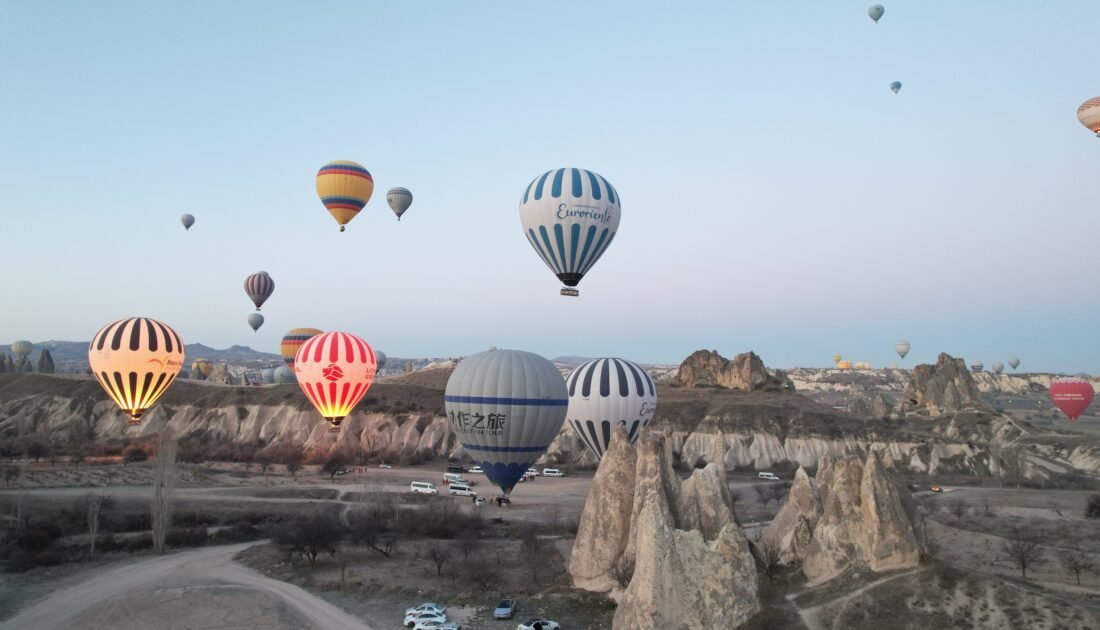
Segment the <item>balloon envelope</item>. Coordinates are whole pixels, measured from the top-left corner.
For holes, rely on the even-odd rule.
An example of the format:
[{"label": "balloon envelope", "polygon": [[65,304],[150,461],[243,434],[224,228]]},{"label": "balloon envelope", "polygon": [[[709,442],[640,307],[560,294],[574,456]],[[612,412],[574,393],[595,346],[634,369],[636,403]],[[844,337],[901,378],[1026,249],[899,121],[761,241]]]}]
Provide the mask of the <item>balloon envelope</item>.
[{"label": "balloon envelope", "polygon": [[389,190],[386,197],[387,203],[391,209],[395,213],[399,220],[404,213],[410,207],[413,200],[412,194],[408,189],[401,187],[396,187]]},{"label": "balloon envelope", "polygon": [[264,384],[273,384],[275,381],[275,368],[263,368],[260,373],[261,382]]},{"label": "balloon envelope", "polygon": [[206,359],[199,358],[192,363],[191,369],[192,373],[196,379],[203,380],[210,375],[214,367],[212,363]]},{"label": "balloon envelope", "polygon": [[244,290],[259,311],[262,305],[273,293],[275,286],[273,279],[264,270],[247,277],[244,284]]},{"label": "balloon envelope", "polygon": [[898,341],[895,345],[895,349],[899,356],[900,356],[903,360],[908,353],[911,347],[909,341]]},{"label": "balloon envelope", "polygon": [[1014,370],[1020,365],[1020,360],[1016,357],[1009,357],[1007,360],[1008,365]]},{"label": "balloon envelope", "polygon": [[620,423],[625,423],[630,444],[635,443],[642,431],[651,421],[655,412],[657,399],[654,382],[644,368],[628,360],[615,358],[600,358],[583,363],[572,371],[566,379],[569,398],[566,421],[594,454],[601,460],[615,427]]},{"label": "balloon envelope", "polygon": [[28,356],[33,351],[34,347],[32,342],[25,340],[16,340],[11,347],[12,351],[16,358],[20,360]]},{"label": "balloon envelope", "polygon": [[119,408],[130,416],[130,424],[139,424],[142,416],[175,380],[184,362],[184,347],[179,335],[167,325],[149,318],[133,317],[112,323],[100,329],[93,338],[88,351],[89,365],[96,379]]},{"label": "balloon envelope", "polygon": [[1096,97],[1088,100],[1081,104],[1077,111],[1077,115],[1079,122],[1095,134],[1100,137],[1100,97]]},{"label": "balloon envelope", "polygon": [[323,204],[340,226],[340,231],[344,231],[344,226],[354,218],[368,202],[372,196],[374,185],[373,179],[368,170],[356,162],[340,160],[328,163],[317,172],[316,187],[317,193]]},{"label": "balloon envelope", "polygon": [[256,331],[263,325],[264,321],[263,315],[257,312],[248,314],[247,321],[250,327],[255,331]]},{"label": "balloon envelope", "polygon": [[180,219],[181,222],[187,231],[195,222],[195,218],[190,214],[183,214]]},{"label": "balloon envelope", "polygon": [[1050,385],[1049,392],[1051,400],[1072,422],[1076,422],[1078,418],[1088,407],[1091,403],[1094,395],[1092,384],[1082,379],[1067,378],[1057,380]]},{"label": "balloon envelope", "polygon": [[876,4],[871,6],[868,10],[868,15],[876,24],[883,15],[885,10],[883,6],[879,4]]},{"label": "balloon envelope", "polygon": [[313,328],[296,328],[285,334],[281,341],[280,348],[280,353],[284,360],[285,365],[293,371],[294,365],[294,360],[298,350],[306,341],[315,336],[323,333],[323,331]]},{"label": "balloon envelope", "polygon": [[330,423],[333,431],[338,431],[343,420],[356,406],[372,384],[376,373],[376,362],[374,352],[366,342],[357,336],[341,332],[331,332],[312,337],[301,346],[296,354],[294,368],[295,376],[301,389],[320,414]]},{"label": "balloon envelope", "polygon": [[839,363],[842,358],[842,355],[838,354],[835,354],[831,356],[834,363]]},{"label": "balloon envelope", "polygon": [[895,81],[890,84],[890,88],[895,94],[899,92],[902,87],[902,86],[901,82]]},{"label": "balloon envelope", "polygon": [[285,365],[277,368],[274,372],[274,379],[276,383],[283,384],[295,383],[295,376],[293,370]]},{"label": "balloon envelope", "polygon": [[478,462],[490,481],[508,493],[546,449],[558,433],[566,416],[569,400],[564,380],[552,363],[539,355],[518,350],[491,350],[476,354],[461,361],[449,378],[445,393],[445,408],[455,433],[468,455]]},{"label": "balloon envelope", "polygon": [[376,363],[377,367],[380,371],[385,365],[387,360],[387,356],[382,351],[375,351]]},{"label": "balloon envelope", "polygon": [[1005,365],[999,362],[992,363],[991,369],[997,374],[1002,373]]},{"label": "balloon envelope", "polygon": [[586,170],[575,168],[560,168],[545,173],[531,182],[522,197],[519,208],[522,229],[534,250],[561,282],[570,287],[575,287],[607,249],[616,234],[619,225],[621,209],[618,193],[602,176]]},{"label": "balloon envelope", "polygon": [[976,372],[980,372],[984,369],[984,364],[981,362],[974,362],[976,363],[972,363],[970,367],[972,371]]}]

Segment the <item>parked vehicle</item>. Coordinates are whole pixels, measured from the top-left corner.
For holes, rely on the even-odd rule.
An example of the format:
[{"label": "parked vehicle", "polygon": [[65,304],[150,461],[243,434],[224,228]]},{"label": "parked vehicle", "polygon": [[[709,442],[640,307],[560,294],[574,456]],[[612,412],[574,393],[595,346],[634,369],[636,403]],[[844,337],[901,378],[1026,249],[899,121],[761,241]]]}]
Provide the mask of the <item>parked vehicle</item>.
[{"label": "parked vehicle", "polygon": [[761,479],[775,481],[780,481],[779,477],[773,473],[769,472],[758,472],[758,478]]},{"label": "parked vehicle", "polygon": [[531,466],[526,472],[526,474],[536,477],[540,475],[539,471]]},{"label": "parked vehicle", "polygon": [[518,608],[516,601],[513,599],[507,598],[500,601],[494,610],[494,619],[511,619]]},{"label": "parked vehicle", "polygon": [[409,628],[414,628],[422,622],[433,621],[444,622],[448,621],[446,615],[434,612],[424,611],[426,612],[418,612],[405,616],[404,625]]},{"label": "parked vehicle", "polygon": [[421,612],[433,612],[441,615],[445,615],[447,608],[444,606],[431,602],[426,602],[417,606],[408,608],[406,609],[405,614],[408,615]]},{"label": "parked vehicle", "polygon": [[416,481],[410,483],[410,492],[415,493],[419,493],[433,495],[438,495],[438,490],[434,484],[427,482],[414,482]]},{"label": "parked vehicle", "polygon": [[414,626],[414,630],[461,630],[461,626],[457,622],[433,620],[429,620],[425,621],[419,622]]},{"label": "parked vehicle", "polygon": [[560,469],[552,468],[544,468],[541,474],[545,477],[564,477],[564,473]]},{"label": "parked vehicle", "polygon": [[481,467],[479,465],[472,467],[468,472],[472,474],[484,474],[484,472]]},{"label": "parked vehicle", "polygon": [[463,466],[458,464],[449,464],[447,468],[446,472],[451,473],[455,473],[459,474],[466,473],[467,469]]},{"label": "parked vehicle", "polygon": [[453,473],[446,473],[442,476],[444,477],[444,482],[448,484],[459,483],[472,486],[477,484],[468,480],[463,476],[459,474]]},{"label": "parked vehicle", "polygon": [[560,630],[561,627],[559,623],[551,620],[535,618],[534,619],[530,619],[518,625],[517,630]]},{"label": "parked vehicle", "polygon": [[463,496],[465,497],[476,496],[476,492],[468,485],[464,483],[451,483],[448,488],[449,494],[455,496]]},{"label": "parked vehicle", "polygon": [[383,463],[378,465],[378,467],[382,469],[390,469],[393,467],[392,466],[388,464]]},{"label": "parked vehicle", "polygon": [[475,507],[484,507],[485,503],[485,498],[481,496],[476,496],[474,502]]},{"label": "parked vehicle", "polygon": [[932,485],[931,488],[931,492],[936,493],[942,493],[943,491],[942,487],[938,485]]}]

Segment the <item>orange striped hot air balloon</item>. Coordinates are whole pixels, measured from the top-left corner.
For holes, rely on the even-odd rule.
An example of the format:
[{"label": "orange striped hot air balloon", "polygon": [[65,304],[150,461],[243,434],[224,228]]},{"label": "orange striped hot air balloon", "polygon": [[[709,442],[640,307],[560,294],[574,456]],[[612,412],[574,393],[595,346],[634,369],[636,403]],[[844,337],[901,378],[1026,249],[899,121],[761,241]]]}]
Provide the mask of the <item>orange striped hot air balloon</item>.
[{"label": "orange striped hot air balloon", "polygon": [[1081,104],[1077,111],[1078,121],[1097,136],[1100,137],[1100,97],[1095,97],[1088,100]]},{"label": "orange striped hot air balloon", "polygon": [[285,334],[281,341],[280,348],[280,353],[284,360],[286,366],[293,370],[295,357],[299,348],[312,337],[318,335],[323,334],[324,331],[312,328],[296,328]]},{"label": "orange striped hot air balloon", "polygon": [[369,201],[372,195],[374,186],[373,178],[368,170],[356,162],[340,160],[328,163],[319,170],[316,179],[316,190],[323,204],[340,226],[341,233],[345,230],[345,225],[353,219]]},{"label": "orange striped hot air balloon", "polygon": [[299,386],[321,415],[330,423],[332,432],[338,431],[342,421],[360,401],[373,382],[376,372],[376,358],[373,350],[364,340],[352,334],[340,332],[329,332],[311,338],[300,347],[295,358],[294,370]]},{"label": "orange striped hot air balloon", "polygon": [[184,363],[184,347],[179,335],[167,325],[149,318],[133,317],[104,326],[93,338],[88,353],[90,367],[97,380],[119,408],[130,416],[130,424],[137,425],[144,414],[174,381]]}]

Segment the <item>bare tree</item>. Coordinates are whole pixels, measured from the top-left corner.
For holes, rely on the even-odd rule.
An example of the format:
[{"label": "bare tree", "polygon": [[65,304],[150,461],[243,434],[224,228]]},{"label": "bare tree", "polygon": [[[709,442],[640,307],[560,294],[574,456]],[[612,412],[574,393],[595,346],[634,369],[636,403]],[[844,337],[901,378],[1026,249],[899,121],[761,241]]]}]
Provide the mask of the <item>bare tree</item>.
[{"label": "bare tree", "polygon": [[345,469],[345,465],[344,458],[340,455],[334,453],[328,457],[322,466],[321,471],[324,474],[330,474],[330,481],[334,479],[335,475]]},{"label": "bare tree", "polygon": [[268,454],[261,452],[254,457],[254,460],[264,477],[266,478],[272,464],[272,458]]},{"label": "bare tree", "polygon": [[91,560],[94,555],[95,547],[100,521],[100,515],[103,509],[113,504],[113,497],[101,495],[97,493],[92,492],[87,494],[84,500],[89,537],[89,543],[88,558]]},{"label": "bare tree", "polygon": [[173,495],[176,478],[176,466],[177,444],[174,433],[170,427],[166,427],[160,434],[157,444],[157,455],[153,483],[153,496],[151,508],[151,513],[153,552],[161,555],[165,550],[166,535],[171,523],[171,518]]},{"label": "bare tree", "polygon": [[472,553],[476,553],[482,544],[475,531],[471,528],[461,528],[456,539],[456,548],[462,555],[463,561],[467,561]]},{"label": "bare tree", "polygon": [[451,546],[439,541],[434,541],[427,546],[427,557],[435,566],[437,570],[437,576],[443,576],[443,567],[451,558],[453,554],[453,550]]},{"label": "bare tree", "polygon": [[611,576],[620,587],[624,589],[628,587],[634,573],[635,565],[633,561],[627,559],[624,554],[615,564],[611,570]]},{"label": "bare tree", "polygon": [[947,508],[950,513],[956,517],[956,522],[960,521],[967,513],[968,509],[965,503],[958,499],[955,499],[948,502]]},{"label": "bare tree", "polygon": [[288,447],[285,451],[283,457],[283,462],[286,468],[287,472],[291,474],[292,478],[296,479],[296,474],[302,467],[302,454],[301,449],[294,447]]},{"label": "bare tree", "polygon": [[1079,551],[1074,550],[1062,552],[1059,557],[1060,562],[1062,566],[1067,572],[1075,575],[1077,585],[1081,585],[1081,574],[1084,572],[1094,572],[1096,568],[1094,561],[1088,556]]},{"label": "bare tree", "polygon": [[123,451],[123,460],[124,466],[129,463],[133,463],[145,461],[148,459],[148,453],[140,447],[136,446],[132,446]]},{"label": "bare tree", "polygon": [[1049,511],[1056,514],[1060,517],[1064,516],[1063,515],[1059,505],[1056,501],[1052,499],[1048,502],[1047,506]]},{"label": "bare tree", "polygon": [[357,544],[365,545],[388,558],[396,547],[396,539],[392,537],[383,537],[382,534],[385,529],[378,515],[368,511],[358,511],[348,515],[352,540]]},{"label": "bare tree", "polygon": [[341,527],[338,518],[329,511],[317,510],[312,513],[289,522],[276,530],[274,534],[275,541],[289,551],[307,559],[312,567],[320,553],[325,552],[334,557],[336,553],[335,541],[341,533]]},{"label": "bare tree", "polygon": [[1002,552],[1020,568],[1022,577],[1026,578],[1027,567],[1042,563],[1042,549],[1035,535],[1015,527],[1002,543]]},{"label": "bare tree", "polygon": [[25,446],[25,452],[28,457],[33,457],[37,463],[41,458],[49,456],[53,450],[49,444],[43,441],[37,440],[32,440]]},{"label": "bare tree", "polygon": [[778,543],[769,538],[762,538],[756,546],[755,544],[757,565],[760,571],[770,579],[774,579],[774,577],[778,572],[781,562],[781,555]]},{"label": "bare tree", "polygon": [[772,498],[771,492],[766,484],[754,484],[752,487],[756,494],[761,505],[766,507],[767,504]]},{"label": "bare tree", "polygon": [[996,516],[997,512],[991,500],[988,496],[983,496],[982,500],[982,504],[984,515],[988,517],[992,517]]},{"label": "bare tree", "polygon": [[364,553],[351,549],[343,549],[339,557],[340,574],[341,586],[345,585],[347,570],[351,565],[365,561]]},{"label": "bare tree", "polygon": [[547,550],[544,541],[537,536],[533,530],[527,529],[523,534],[521,538],[521,543],[520,558],[528,571],[532,582],[538,584],[545,566],[545,559],[547,554]]},{"label": "bare tree", "polygon": [[483,555],[478,555],[473,557],[465,563],[466,569],[466,577],[481,587],[483,591],[487,591],[498,582],[500,574],[497,567],[486,559]]},{"label": "bare tree", "polygon": [[787,490],[786,485],[781,483],[775,483],[766,485],[770,493],[771,498],[778,504],[780,504]]}]

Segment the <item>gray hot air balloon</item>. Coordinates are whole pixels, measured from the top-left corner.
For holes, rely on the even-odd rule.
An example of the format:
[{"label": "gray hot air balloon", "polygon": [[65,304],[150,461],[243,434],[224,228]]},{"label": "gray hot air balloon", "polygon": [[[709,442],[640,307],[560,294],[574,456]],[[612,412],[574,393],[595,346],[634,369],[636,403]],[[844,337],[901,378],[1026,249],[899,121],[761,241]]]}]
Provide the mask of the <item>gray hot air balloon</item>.
[{"label": "gray hot air balloon", "polygon": [[256,331],[263,325],[264,321],[263,315],[257,312],[252,312],[247,317],[247,321],[251,328]]},{"label": "gray hot air balloon", "polygon": [[879,4],[873,4],[868,10],[868,15],[876,24],[883,15],[885,10],[883,6]]},{"label": "gray hot air balloon", "polygon": [[508,494],[529,468],[541,456],[560,430],[566,415],[569,402],[565,382],[553,363],[536,354],[513,350],[491,350],[476,354],[461,361],[448,380],[445,395],[445,407],[456,436],[466,451],[482,468],[490,481]]},{"label": "gray hot air balloon", "polygon": [[904,340],[900,340],[895,345],[895,350],[903,360],[908,353],[911,347],[909,342]]},{"label": "gray hot air balloon", "polygon": [[890,89],[896,94],[899,92],[902,87],[902,83],[898,81],[895,81],[890,84]]},{"label": "gray hot air balloon", "polygon": [[285,365],[276,368],[273,375],[275,383],[282,384],[296,383],[296,378],[293,370]]},{"label": "gray hot air balloon", "polygon": [[646,370],[634,362],[617,358],[599,358],[585,362],[573,370],[566,379],[569,396],[567,422],[595,455],[601,460],[606,450],[615,426],[621,423],[625,423],[629,440],[633,445],[652,419],[656,409],[657,396],[654,382]]},{"label": "gray hot air balloon", "polygon": [[1018,367],[1020,363],[1020,359],[1014,356],[1008,358],[1007,361],[1008,365],[1014,370]]},{"label": "gray hot air balloon", "polygon": [[970,368],[973,372],[980,372],[984,369],[984,365],[981,361],[971,363]]},{"label": "gray hot air balloon", "polygon": [[401,187],[394,187],[387,192],[386,199],[388,204],[400,221],[401,217],[410,207],[413,200],[413,195],[408,189]]},{"label": "gray hot air balloon", "polygon": [[386,356],[383,352],[375,351],[376,367],[379,370],[383,368],[387,360]]},{"label": "gray hot air balloon", "polygon": [[1004,368],[1004,364],[999,362],[994,362],[991,367],[993,371],[997,374],[1002,373]]},{"label": "gray hot air balloon", "polygon": [[189,230],[191,226],[195,223],[195,219],[193,215],[189,214],[183,214],[180,219],[181,223],[185,228],[185,230]]}]

